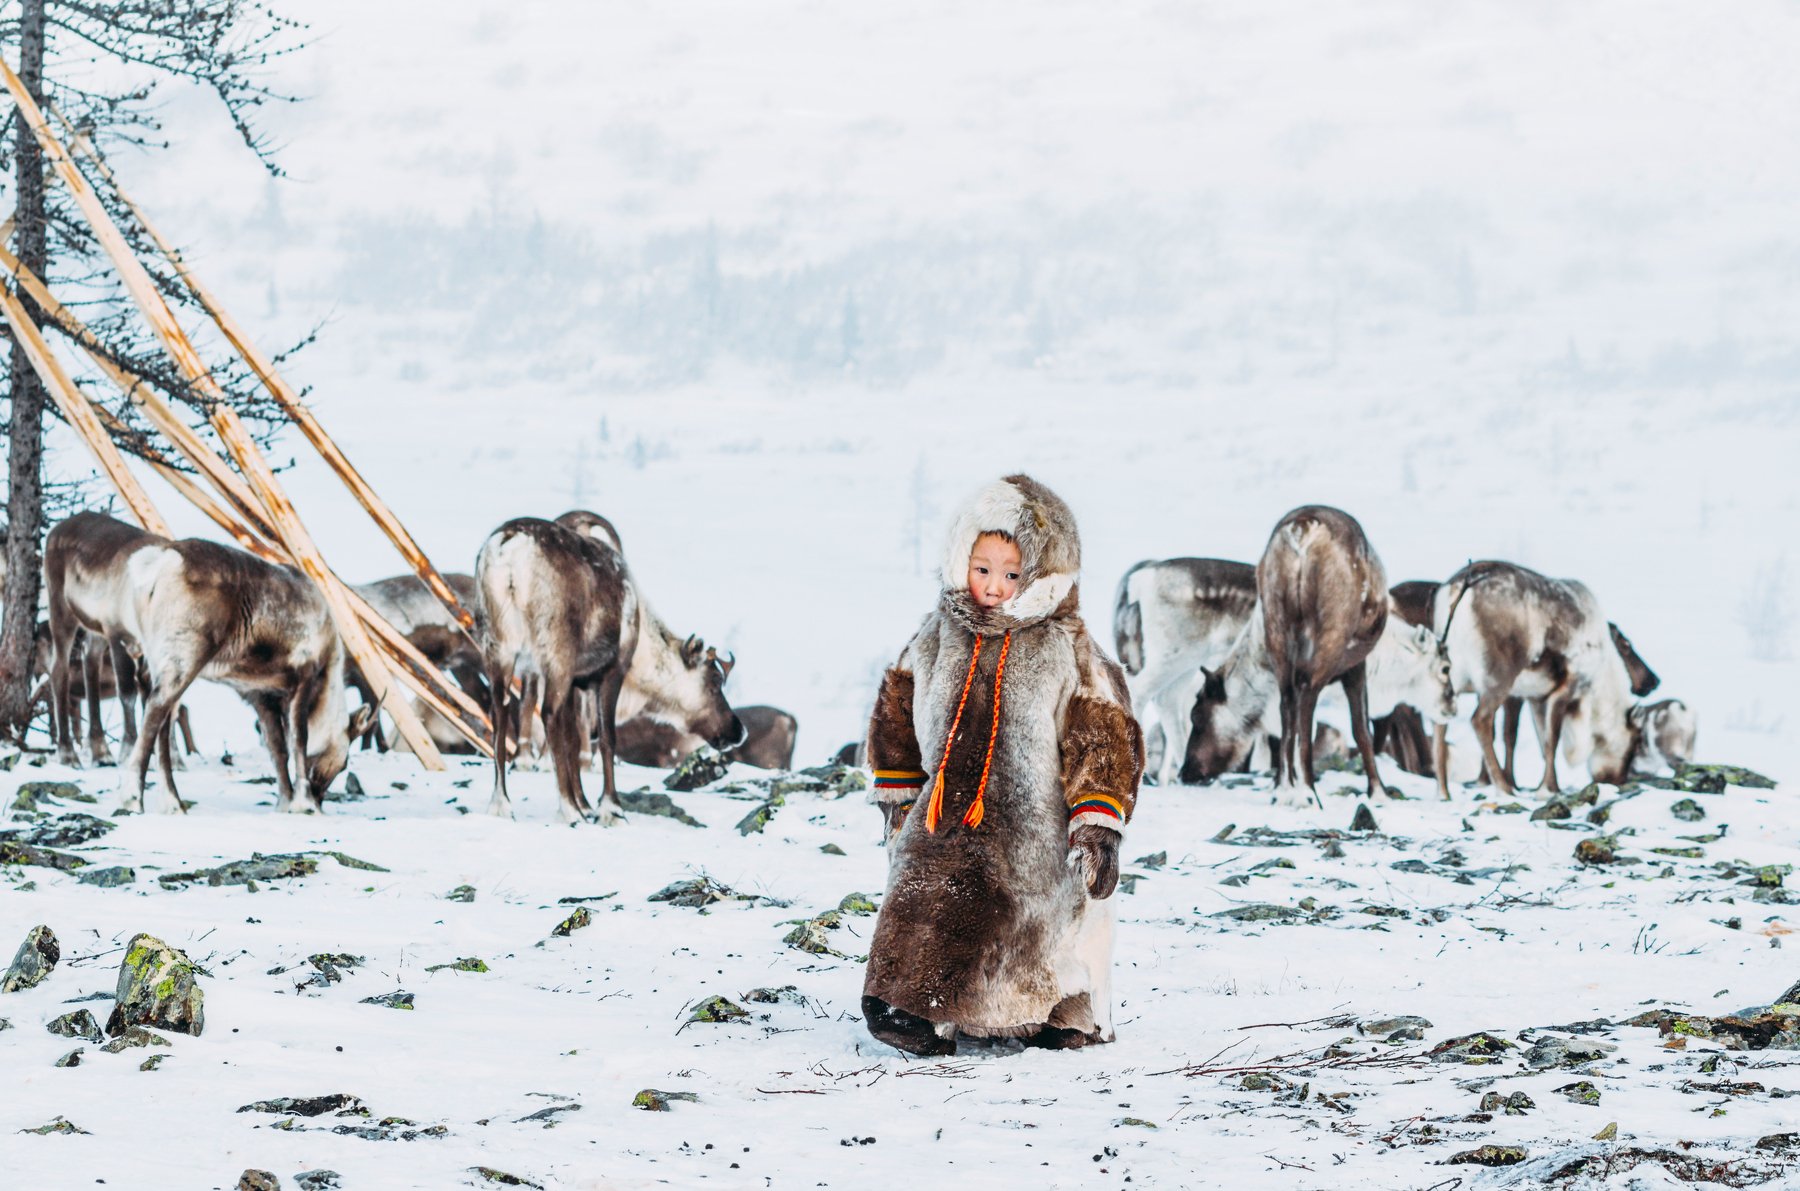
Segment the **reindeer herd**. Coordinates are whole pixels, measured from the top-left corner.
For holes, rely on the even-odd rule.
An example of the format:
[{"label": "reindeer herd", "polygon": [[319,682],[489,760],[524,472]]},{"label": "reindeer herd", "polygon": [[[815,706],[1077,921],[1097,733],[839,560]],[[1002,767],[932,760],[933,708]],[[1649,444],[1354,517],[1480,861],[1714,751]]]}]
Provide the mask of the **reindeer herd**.
[{"label": "reindeer herd", "polygon": [[[1306,505],[1280,519],[1258,564],[1189,557],[1138,563],[1120,581],[1114,608],[1115,643],[1149,747],[1149,780],[1199,785],[1267,762],[1283,803],[1314,802],[1317,765],[1335,732],[1314,722],[1321,698],[1341,690],[1371,796],[1381,792],[1378,753],[1450,790],[1449,725],[1460,694],[1472,694],[1483,779],[1511,796],[1519,725],[1528,703],[1543,753],[1543,794],[1559,791],[1558,759],[1608,783],[1692,759],[1697,719],[1680,700],[1639,703],[1659,682],[1586,586],[1503,562],[1473,562],[1443,582],[1409,581],[1393,585],[1357,520],[1336,508]],[[481,543],[473,574],[444,576],[477,623],[470,635],[412,574],[361,586],[356,591],[490,714],[495,773],[490,812],[510,817],[509,767],[550,765],[565,823],[622,821],[615,762],[670,767],[704,743],[764,769],[791,766],[797,724],[776,707],[732,708],[723,691],[734,660],[665,626],[643,595],[613,524],[593,512],[573,511],[554,519],[514,518]],[[154,809],[179,812],[173,730],[195,751],[181,700],[199,677],[230,686],[252,707],[274,768],[280,810],[316,813],[356,742],[386,749],[373,690],[347,656],[322,595],[300,572],[204,539],[171,540],[91,511],[67,518],[49,532],[44,559],[48,614],[39,653],[58,760],[74,766],[84,700],[89,763],[110,762],[100,714],[103,698],[117,698],[123,720],[123,810],[143,811],[152,751],[161,776]],[[414,704],[444,751],[474,751],[447,722]],[[584,768],[598,770],[601,797],[591,805],[581,782]],[[345,689],[362,693],[352,711]]]},{"label": "reindeer herd", "polygon": [[[1306,505],[1280,519],[1258,564],[1191,558],[1139,562],[1120,581],[1114,608],[1115,642],[1149,746],[1148,774],[1162,783],[1202,784],[1251,766],[1264,749],[1275,771],[1277,796],[1292,806],[1315,800],[1315,709],[1327,686],[1342,689],[1371,796],[1383,790],[1376,757],[1381,750],[1410,772],[1436,777],[1440,796],[1450,798],[1447,726],[1456,717],[1458,694],[1476,696],[1471,722],[1482,753],[1482,778],[1508,797],[1515,793],[1514,756],[1521,710],[1529,702],[1543,752],[1542,794],[1559,793],[1557,760],[1586,765],[1593,780],[1612,783],[1692,759],[1697,726],[1695,714],[1679,699],[1637,704],[1659,681],[1585,585],[1498,561],[1472,562],[1442,583],[1410,580],[1390,588],[1382,565],[1357,520],[1336,508]],[[1496,718],[1503,720],[1505,760],[1495,753]],[[1429,753],[1422,738],[1425,723],[1433,725]]]}]

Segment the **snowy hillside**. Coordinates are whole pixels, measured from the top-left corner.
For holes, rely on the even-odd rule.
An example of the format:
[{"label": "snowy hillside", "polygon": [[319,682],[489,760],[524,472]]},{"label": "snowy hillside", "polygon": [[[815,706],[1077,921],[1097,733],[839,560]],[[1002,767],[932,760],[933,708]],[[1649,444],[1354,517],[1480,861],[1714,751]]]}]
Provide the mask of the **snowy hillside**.
[{"label": "snowy hillside", "polygon": [[[1593,825],[1583,804],[1561,825],[1403,783],[1415,799],[1375,806],[1380,833],[1241,847],[1253,827],[1345,829],[1352,799],[1307,814],[1268,807],[1266,788],[1146,790],[1122,852],[1139,883],[1121,899],[1118,1045],[1077,1054],[970,1054],[936,1067],[874,1045],[856,1018],[861,965],[784,945],[792,924],[884,884],[876,815],[859,799],[797,793],[759,836],[732,830],[752,805],[717,791],[675,796],[704,828],[641,815],[616,832],[555,829],[548,776],[526,775],[517,825],[488,820],[484,767],[431,776],[397,758],[351,766],[371,797],[305,822],[272,816],[251,718],[228,693],[198,694],[192,816],[124,819],[86,859],[138,870],[132,885],[97,889],[44,867],[0,868],[0,961],[39,922],[63,939],[64,964],[37,990],[1,996],[0,1164],[27,1186],[233,1186],[241,1169],[341,1171],[345,1188],[461,1186],[482,1165],[550,1187],[889,1185],[1208,1186],[1523,1186],[1551,1170],[1431,1165],[1486,1143],[1524,1145],[1533,1161],[1643,1149],[1747,1159],[1778,1185],[1793,1154],[1752,1144],[1791,1127],[1784,1051],[1730,1053],[1644,1025],[1557,1036],[1619,1046],[1583,1070],[1526,1064],[1541,1029],[1671,1007],[1712,1015],[1774,1001],[1800,974],[1784,957],[1786,889],[1760,875],[1800,853],[1789,810],[1800,712],[1800,480],[1800,260],[1794,15],[1787,6],[1327,4],[422,5],[314,0],[315,44],[278,68],[302,104],[268,113],[290,180],[265,180],[202,96],[167,95],[168,154],[115,154],[120,173],[231,307],[272,348],[324,327],[293,367],[326,425],[445,570],[470,570],[482,538],[505,518],[589,506],[615,520],[642,588],[671,627],[737,652],[730,697],[795,712],[806,766],[861,732],[876,679],[931,604],[945,518],[973,486],[1024,469],[1064,495],[1082,522],[1086,617],[1106,641],[1115,582],[1138,559],[1192,554],[1255,560],[1278,516],[1301,502],[1335,503],[1360,518],[1393,580],[1445,577],[1470,558],[1500,557],[1586,582],[1700,724],[1700,759],[1752,767],[1782,788],[1693,795],[1645,788]],[[115,982],[120,949],[147,930],[206,965],[207,1030],[149,1073],[138,1050],[52,1067],[75,1044],[41,1025]],[[353,582],[399,572],[395,555],[297,440],[288,485],[332,563]],[[158,877],[263,855],[321,850],[378,863],[244,886],[163,888]],[[687,909],[645,899],[697,872],[765,901]],[[41,807],[104,814],[118,776],[20,764],[0,784],[69,779],[100,801]],[[244,1113],[252,1101],[348,1093],[370,1118]],[[1521,1045],[1489,1068],[1421,1056],[1481,1029]],[[1627,827],[1623,866],[1579,866],[1576,842]],[[753,1011],[747,1023],[682,1025],[694,1003],[718,993]],[[341,982],[294,988],[328,952],[365,958]],[[1600,1173],[1606,1186],[1675,1186],[1667,1163]],[[1408,1013],[1432,1024],[1392,1045],[1356,1025]],[[664,1116],[631,1107],[642,1088],[697,1093]],[[847,914],[833,950],[860,956],[871,919]],[[593,925],[536,946],[585,897]],[[1295,1066],[1248,1088],[1241,1070],[1283,1056]],[[92,1136],[19,1135],[62,1114]],[[359,1002],[400,988],[416,994],[411,1014]],[[1480,1106],[1490,1091],[1534,1101],[1523,1116]],[[180,529],[205,527],[148,480]],[[88,462],[64,443],[52,468],[74,475]],[[1215,916],[1265,902],[1274,920]],[[1599,1107],[1557,1093],[1587,1079]],[[490,971],[424,970],[471,956]]]}]

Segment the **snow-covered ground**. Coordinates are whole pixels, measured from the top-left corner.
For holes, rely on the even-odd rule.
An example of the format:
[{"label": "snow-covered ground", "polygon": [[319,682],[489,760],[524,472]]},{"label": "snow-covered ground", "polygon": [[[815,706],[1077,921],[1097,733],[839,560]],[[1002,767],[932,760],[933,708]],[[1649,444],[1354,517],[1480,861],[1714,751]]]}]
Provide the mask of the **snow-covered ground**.
[{"label": "snow-covered ground", "polygon": [[[432,779],[395,757],[352,767],[369,797],[316,820],[272,814],[268,789],[211,763],[186,775],[196,807],[187,818],[130,817],[83,855],[94,865],[131,865],[136,883],[102,890],[42,867],[6,870],[5,938],[42,919],[59,931],[65,962],[39,989],[0,998],[7,1083],[0,1138],[13,1186],[231,1186],[241,1168],[340,1171],[347,1189],[480,1185],[479,1165],[557,1188],[724,1185],[863,1187],[927,1181],[939,1186],[1420,1187],[1487,1172],[1432,1165],[1485,1144],[1516,1145],[1560,1165],[1611,1122],[1618,1152],[1696,1142],[1699,1158],[1744,1157],[1752,1141],[1793,1127],[1783,1092],[1800,1092],[1800,1054],[1771,1050],[1727,1054],[1697,1037],[1673,1052],[1654,1028],[1611,1026],[1589,1035],[1553,1029],[1668,1006],[1713,1016],[1776,999],[1797,974],[1779,946],[1797,921],[1781,902],[1754,901],[1750,868],[1800,861],[1779,790],[1697,794],[1704,821],[1670,815],[1682,794],[1648,788],[1615,806],[1606,829],[1639,864],[1580,867],[1574,843],[1600,834],[1577,806],[1570,831],[1480,802],[1438,803],[1424,779],[1400,781],[1415,798],[1376,806],[1381,834],[1349,835],[1338,844],[1260,836],[1256,828],[1348,827],[1359,780],[1332,777],[1323,813],[1271,809],[1265,787],[1148,793],[1129,836],[1117,955],[1118,1043],[1078,1053],[969,1050],[944,1063],[910,1059],[871,1041],[858,1019],[862,955],[873,919],[846,913],[824,956],[784,945],[791,925],[884,885],[876,815],[858,796],[792,795],[759,836],[732,830],[758,804],[713,791],[674,796],[703,829],[644,814],[610,833],[556,826],[548,775],[524,775],[518,823],[485,817],[486,770],[473,764]],[[208,970],[204,1035],[53,1067],[75,1044],[40,1027],[88,993],[113,991],[124,942],[141,930],[182,947]],[[321,856],[317,875],[244,886],[162,888],[157,878],[261,853],[340,852],[385,871],[350,868]],[[646,899],[669,883],[701,874],[760,901],[688,909]],[[1541,1036],[1618,1044],[1601,1062],[1533,1070],[1522,1057]],[[255,1101],[342,1093],[360,1098],[368,1118],[235,1111]],[[1521,1044],[1489,1066],[1430,1060],[1431,1047],[1481,1030]],[[1404,1015],[1427,1020],[1418,1041],[1391,1043],[1352,1024]],[[720,994],[752,1013],[736,1024],[685,1023],[696,1003]],[[305,988],[317,952],[364,957],[338,984]],[[661,1115],[632,1106],[642,1089],[698,1095]],[[1522,1115],[1480,1111],[1484,1095],[1524,1093],[1536,1106]],[[91,1136],[19,1136],[62,1115]],[[1290,922],[1221,917],[1245,906],[1278,906]],[[400,989],[415,996],[410,1013],[362,1002]],[[592,925],[551,938],[579,898]],[[388,1116],[406,1119],[388,1140],[355,1135]],[[7,797],[20,778],[86,777],[49,768],[6,774]],[[1557,1093],[1585,1079],[1600,1093],[1596,1106]],[[472,956],[488,971],[428,970]],[[1240,1069],[1275,1063],[1276,1085]],[[792,991],[771,1004],[751,998],[754,989]],[[148,1053],[169,1054],[153,1073],[138,1070]]]},{"label": "snow-covered ground", "polygon": [[[192,816],[123,819],[92,860],[138,867],[135,885],[103,890],[33,867],[0,876],[0,960],[41,921],[73,956],[37,991],[0,997],[0,1164],[19,1186],[231,1186],[242,1168],[341,1170],[346,1187],[455,1187],[481,1164],[552,1186],[986,1184],[1448,1188],[1481,1168],[1430,1165],[1489,1140],[1554,1155],[1617,1121],[1621,1146],[1749,1145],[1789,1126],[1781,1069],[1698,1073],[1707,1044],[1666,1052],[1654,1028],[1616,1028],[1597,1109],[1554,1093],[1583,1076],[1413,1061],[1438,1041],[1687,1006],[1702,1014],[1769,1002],[1800,975],[1779,950],[1789,920],[1710,864],[1793,864],[1796,761],[1800,377],[1794,16],[1772,0],[1715,12],[1637,0],[1582,5],[957,3],[881,8],[808,4],[439,5],[309,2],[318,43],[278,67],[303,104],[269,113],[291,181],[265,181],[200,96],[169,95],[170,153],[115,156],[120,173],[234,310],[272,347],[326,324],[294,366],[325,423],[444,568],[469,570],[484,534],[510,516],[590,506],[616,521],[645,592],[671,626],[737,651],[730,697],[793,710],[806,765],[858,734],[878,675],[931,603],[942,523],[967,489],[1024,468],[1067,497],[1084,531],[1087,617],[1104,640],[1117,576],[1139,558],[1194,554],[1253,560],[1288,507],[1333,502],[1360,517],[1393,579],[1445,577],[1469,558],[1500,557],[1586,582],[1700,724],[1700,757],[1760,769],[1785,788],[1698,796],[1706,821],[1672,819],[1674,795],[1645,791],[1614,810],[1638,866],[1578,868],[1575,832],[1426,797],[1374,807],[1385,836],[1269,850],[1209,842],[1222,827],[1346,827],[1349,798],[1310,813],[1268,808],[1266,789],[1146,790],[1123,855],[1168,854],[1120,903],[1118,1044],[1081,1054],[972,1054],[940,1067],[875,1047],[856,1021],[860,965],[786,948],[787,923],[883,885],[876,816],[857,799],[794,798],[760,837],[731,830],[751,805],[713,792],[676,796],[705,829],[641,815],[616,832],[555,829],[547,777],[525,775],[518,823],[488,820],[483,767],[430,776],[400,758],[353,764],[370,797],[309,821],[271,815],[250,717],[229,694],[197,693]],[[207,963],[208,1030],[144,1073],[139,1050],[51,1067],[73,1044],[40,1029],[72,997],[112,988],[120,946],[146,930]],[[287,483],[334,565],[355,582],[400,571],[401,564],[300,443]],[[445,1135],[380,1142],[236,1108],[256,1100],[341,1092]],[[377,863],[263,886],[162,890],[157,873],[323,847]],[[681,1026],[693,1001],[792,984],[806,1001],[758,1005],[749,1024]],[[646,896],[694,872],[786,903],[675,909]],[[1339,914],[1282,926],[1211,917],[1237,903],[1311,899]],[[1244,1091],[1240,1075],[1180,1073],[1286,1056],[1308,1064],[1287,1089]],[[343,983],[297,994],[290,966],[327,951],[367,958]],[[1425,1016],[1424,1040],[1391,1047],[1322,1018]],[[1529,867],[1466,884],[1391,867],[1458,849],[1467,869]],[[117,774],[19,765],[0,784],[73,777],[108,810]],[[585,929],[537,948],[578,897],[612,893]],[[1538,1107],[1471,1123],[1485,1092],[1519,1090]],[[698,1093],[665,1116],[630,1107],[641,1088]],[[1683,1080],[1762,1082],[1756,1095],[1682,1091]],[[411,1014],[359,1002],[399,987],[417,995]],[[61,1113],[92,1136],[19,1135]],[[1364,1067],[1318,1057],[1347,1035]],[[575,1101],[550,1130],[518,1118]],[[471,955],[490,972],[423,971]],[[1220,882],[1278,856],[1296,867]],[[163,496],[184,533],[206,526]],[[87,468],[65,443],[59,475]]]}]

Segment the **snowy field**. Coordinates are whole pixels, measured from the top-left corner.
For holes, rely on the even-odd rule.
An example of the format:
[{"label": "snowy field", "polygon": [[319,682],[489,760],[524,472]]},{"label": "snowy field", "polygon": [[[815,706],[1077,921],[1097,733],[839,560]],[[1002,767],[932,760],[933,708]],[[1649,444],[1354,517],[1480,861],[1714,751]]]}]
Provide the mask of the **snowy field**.
[{"label": "snowy field", "polygon": [[[546,1186],[1530,1187],[1593,1155],[1555,1186],[1791,1185],[1797,1152],[1754,1143],[1794,1128],[1795,1050],[1724,1052],[1719,1042],[1620,1022],[1659,1007],[1713,1016],[1771,1002],[1800,977],[1781,866],[1796,863],[1800,450],[1797,25],[1773,2],[1705,13],[1681,5],[1157,4],[438,6],[309,3],[317,43],[279,68],[304,103],[269,114],[291,181],[265,181],[200,97],[169,95],[172,152],[114,162],[231,307],[274,347],[325,325],[293,367],[324,422],[445,570],[470,570],[482,538],[507,517],[588,506],[615,520],[642,588],[671,627],[736,651],[732,701],[782,705],[800,718],[798,765],[816,765],[861,731],[876,680],[936,596],[933,562],[949,511],[979,482],[1023,468],[1061,492],[1082,522],[1086,615],[1108,644],[1113,585],[1136,560],[1190,554],[1253,560],[1287,508],[1331,502],[1360,518],[1393,580],[1445,577],[1470,558],[1498,557],[1587,582],[1664,682],[1700,713],[1699,759],[1751,767],[1782,785],[1712,794],[1639,789],[1594,826],[1588,804],[1548,821],[1387,772],[1411,797],[1374,806],[1379,832],[1348,834],[1356,800],[1331,792],[1313,813],[1271,808],[1266,787],[1145,790],[1122,850],[1136,888],[1120,894],[1117,1044],[1073,1054],[972,1049],[941,1065],[876,1046],[856,1019],[869,917],[846,913],[823,955],[784,944],[793,924],[884,885],[877,816],[860,798],[795,792],[760,835],[733,830],[757,804],[714,790],[673,796],[703,827],[640,814],[615,831],[556,828],[548,775],[519,778],[516,824],[487,818],[488,769],[354,758],[366,797],[309,820],[274,816],[251,716],[226,693],[197,691],[189,817],[128,819],[73,854],[137,877],[107,889],[45,867],[0,867],[0,964],[34,924],[55,929],[66,959],[43,986],[0,998],[0,1167],[16,1187],[232,1187],[243,1169],[340,1171],[345,1189],[484,1185],[481,1166]],[[206,1033],[167,1046],[52,1065],[78,1044],[41,1026],[115,983],[122,946],[148,930],[206,965]],[[352,582],[398,573],[394,554],[298,441],[288,487],[335,567]],[[157,878],[261,855],[328,851],[379,864],[243,885],[165,887]],[[40,809],[106,815],[118,774],[19,763],[0,783],[70,780],[95,799]],[[258,1100],[351,1094],[368,1118],[235,1111]],[[646,899],[699,873],[753,898],[694,910]],[[1514,1044],[1489,1065],[1429,1058],[1434,1047],[1481,1030]],[[1437,1165],[1486,1144],[1525,1147],[1523,1166]],[[714,994],[752,1011],[745,1022],[683,1024]],[[1582,866],[1575,845],[1606,832],[1630,863]],[[305,985],[315,953],[363,957],[335,983]],[[1358,1028],[1406,1014],[1431,1023],[1397,1043]],[[695,1093],[665,1115],[632,1107],[642,1089]],[[1574,1068],[1544,1040],[1617,1046]],[[550,939],[574,903],[585,898],[592,925]],[[61,1115],[88,1135],[21,1135]],[[1270,837],[1254,830],[1335,829],[1343,839]],[[204,528],[149,480],[178,528]],[[52,470],[80,475],[87,460],[65,444]],[[404,989],[411,1013],[361,1002]],[[470,957],[489,971],[425,970]]]}]

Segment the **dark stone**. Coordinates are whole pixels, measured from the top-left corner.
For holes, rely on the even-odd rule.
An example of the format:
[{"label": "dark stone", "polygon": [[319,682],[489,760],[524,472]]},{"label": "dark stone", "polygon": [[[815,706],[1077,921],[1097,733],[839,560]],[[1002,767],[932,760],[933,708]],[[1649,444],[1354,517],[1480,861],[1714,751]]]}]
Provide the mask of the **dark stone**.
[{"label": "dark stone", "polygon": [[632,1102],[633,1106],[645,1111],[668,1112],[672,1101],[700,1102],[698,1095],[690,1092],[669,1092],[652,1089],[645,1089],[636,1094]]},{"label": "dark stone", "polygon": [[1354,832],[1379,832],[1379,827],[1371,808],[1365,803],[1359,803],[1352,819],[1349,829]]},{"label": "dark stone", "polygon": [[1439,1062],[1456,1062],[1474,1065],[1483,1065],[1499,1062],[1506,1051],[1516,1049],[1517,1044],[1486,1032],[1477,1032],[1472,1034],[1449,1039],[1437,1045],[1427,1052],[1428,1056]]},{"label": "dark stone", "polygon": [[1525,1062],[1531,1068],[1540,1070],[1549,1068],[1577,1066],[1605,1059],[1618,1050],[1618,1045],[1586,1039],[1565,1039],[1553,1036],[1542,1036],[1535,1041],[1525,1056]]},{"label": "dark stone", "polygon": [[129,1026],[138,1025],[200,1036],[204,1027],[203,993],[197,982],[201,971],[183,952],[147,934],[135,935],[122,962],[115,995],[116,1003],[107,1024],[107,1033],[120,1036]]},{"label": "dark stone", "polygon": [[281,1191],[279,1178],[271,1172],[247,1168],[241,1175],[235,1191]]},{"label": "dark stone", "polygon": [[1574,1103],[1590,1106],[1598,1106],[1601,1100],[1601,1092],[1591,1081],[1582,1080],[1554,1089],[1557,1093]]},{"label": "dark stone", "polygon": [[754,901],[760,899],[755,895],[747,895],[738,893],[707,876],[701,876],[674,882],[646,898],[652,902],[666,902],[676,906],[691,908],[701,908],[723,901]]},{"label": "dark stone", "polygon": [[481,959],[474,957],[465,957],[457,959],[453,962],[428,966],[425,970],[429,973],[444,970],[479,973],[486,973],[490,971],[488,965]]},{"label": "dark stone", "polygon": [[61,1036],[72,1038],[80,1038],[97,1044],[106,1040],[98,1022],[89,1010],[83,1009],[64,1014],[46,1023],[47,1032]]},{"label": "dark stone", "polygon": [[842,913],[838,910],[828,910],[810,919],[798,922],[782,941],[789,947],[812,954],[828,955],[840,958],[849,958],[841,952],[833,948],[827,932],[837,930],[841,925]]},{"label": "dark stone", "polygon": [[83,1052],[81,1048],[77,1048],[60,1057],[52,1066],[59,1068],[70,1068],[79,1066]]},{"label": "dark stone", "polygon": [[1578,842],[1574,850],[1575,858],[1585,864],[1602,865],[1614,863],[1617,859],[1614,847],[1616,840],[1611,836],[1600,836],[1584,839]]},{"label": "dark stone", "polygon": [[742,1021],[750,1015],[747,1010],[723,997],[715,995],[707,998],[694,1007],[688,1019],[688,1023],[700,1023],[721,1024]]},{"label": "dark stone", "polygon": [[67,872],[87,866],[89,862],[84,858],[7,838],[0,840],[0,865],[11,865],[44,867]]},{"label": "dark stone", "polygon": [[1526,1160],[1529,1151],[1522,1147],[1489,1144],[1456,1154],[1447,1160],[1447,1164],[1475,1164],[1492,1167],[1515,1165]]},{"label": "dark stone", "polygon": [[760,834],[773,817],[776,811],[785,805],[785,794],[773,794],[770,798],[748,814],[736,824],[736,829],[741,836],[752,834]]},{"label": "dark stone", "polygon": [[840,856],[846,856],[845,851],[838,845],[834,843],[828,843],[821,846],[819,850],[822,854]]},{"label": "dark stone", "polygon": [[76,872],[76,879],[83,884],[105,888],[121,887],[135,883],[137,875],[135,869],[127,866],[112,866],[103,868],[90,868]]},{"label": "dark stone", "polygon": [[341,1177],[337,1172],[323,1169],[299,1172],[294,1177],[297,1188],[301,1191],[338,1191],[341,1187]]},{"label": "dark stone", "polygon": [[117,824],[111,820],[77,812],[64,814],[21,831],[7,833],[20,842],[34,846],[54,848],[70,848],[89,843],[113,830]]},{"label": "dark stone", "polygon": [[40,924],[29,931],[5,975],[0,978],[0,993],[16,992],[35,987],[48,977],[60,959],[60,945],[51,928]]},{"label": "dark stone", "polygon": [[1706,816],[1703,807],[1690,797],[1678,801],[1671,806],[1671,814],[1679,820],[1686,822],[1695,822],[1703,820]]},{"label": "dark stone", "polygon": [[729,770],[729,762],[715,749],[706,745],[702,745],[679,763],[664,780],[665,789],[679,792],[686,792],[702,788],[725,777]]},{"label": "dark stone", "polygon": [[551,1105],[518,1119],[513,1123],[541,1123],[545,1129],[554,1127],[561,1122],[557,1119],[561,1114],[581,1110],[582,1104],[574,1102]]},{"label": "dark stone", "polygon": [[1302,916],[1301,911],[1292,907],[1266,903],[1255,903],[1213,913],[1209,916],[1241,922],[1284,921],[1296,919]]},{"label": "dark stone", "polygon": [[393,1009],[411,1011],[415,1009],[413,993],[402,991],[396,991],[390,993],[361,999],[359,1003],[379,1005]]},{"label": "dark stone", "polygon": [[853,892],[844,896],[837,907],[840,912],[861,915],[873,914],[877,912],[877,908],[873,900],[867,895],[857,892]]},{"label": "dark stone", "polygon": [[543,1185],[525,1178],[485,1166],[469,1167],[470,1173],[476,1173],[487,1182],[500,1185],[525,1187],[543,1191]]},{"label": "dark stone", "polygon": [[669,818],[692,827],[705,827],[703,823],[675,804],[667,793],[640,792],[623,792],[618,795],[625,810],[632,813]]},{"label": "dark stone", "polygon": [[1387,1017],[1367,1019],[1358,1023],[1357,1028],[1362,1034],[1379,1037],[1388,1037],[1398,1030],[1407,1029],[1423,1030],[1433,1028],[1433,1023],[1423,1017],[1414,1015],[1400,1015]]},{"label": "dark stone", "polygon": [[153,1032],[138,1026],[131,1026],[117,1037],[108,1042],[99,1049],[106,1053],[116,1054],[130,1048],[153,1046],[165,1047],[170,1045],[169,1040]]},{"label": "dark stone", "polygon": [[458,886],[446,895],[447,900],[466,904],[473,903],[476,897],[476,891],[473,886],[465,884]]},{"label": "dark stone", "polygon": [[250,1103],[237,1109],[238,1113],[255,1112],[314,1117],[330,1113],[338,1115],[370,1115],[360,1098],[350,1094],[338,1093],[308,1098],[283,1097]]},{"label": "dark stone", "polygon": [[1157,870],[1166,866],[1168,859],[1167,851],[1160,851],[1156,853],[1137,858],[1133,863],[1141,867],[1152,870]]},{"label": "dark stone", "polygon": [[1568,803],[1557,799],[1553,799],[1546,802],[1531,813],[1530,821],[1569,820],[1573,815],[1573,809]]},{"label": "dark stone", "polygon": [[21,784],[16,790],[12,807],[15,812],[36,812],[40,810],[39,801],[68,801],[95,802],[94,796],[85,795],[77,784],[66,782],[33,781]]},{"label": "dark stone", "polygon": [[551,937],[568,937],[576,930],[588,927],[592,920],[591,913],[584,905],[573,910],[569,915],[553,928],[550,933]]}]

